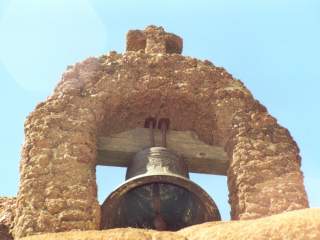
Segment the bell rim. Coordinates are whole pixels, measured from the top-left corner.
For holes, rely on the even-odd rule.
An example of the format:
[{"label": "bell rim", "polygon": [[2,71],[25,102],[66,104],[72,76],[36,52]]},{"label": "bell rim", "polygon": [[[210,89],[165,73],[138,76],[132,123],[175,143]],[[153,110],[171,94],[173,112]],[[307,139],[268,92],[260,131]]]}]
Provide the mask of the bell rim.
[{"label": "bell rim", "polygon": [[184,188],[189,191],[195,194],[196,196],[204,206],[207,212],[207,220],[204,222],[213,221],[221,221],[221,216],[218,208],[215,202],[207,192],[200,186],[196,183],[185,177],[175,174],[170,173],[170,174],[163,173],[159,174],[153,173],[155,174],[142,174],[131,178],[127,180],[110,193],[101,206],[101,209],[104,210],[102,214],[101,228],[104,229],[112,228],[111,222],[104,218],[104,212],[108,212],[113,209],[118,202],[124,194],[135,188],[148,184],[155,183],[166,183],[178,186]]}]

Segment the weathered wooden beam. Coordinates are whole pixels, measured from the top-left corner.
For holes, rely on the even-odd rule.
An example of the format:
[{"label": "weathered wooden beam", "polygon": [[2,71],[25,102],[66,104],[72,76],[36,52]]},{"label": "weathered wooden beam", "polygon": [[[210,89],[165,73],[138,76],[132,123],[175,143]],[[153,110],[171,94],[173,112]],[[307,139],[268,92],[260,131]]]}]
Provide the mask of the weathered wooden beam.
[{"label": "weathered wooden beam", "polygon": [[[223,148],[206,144],[200,140],[194,132],[188,131],[177,131],[169,130],[167,133],[167,148],[172,150],[182,156],[185,160],[188,166],[189,172],[226,175],[228,164],[228,158]],[[100,137],[98,140],[98,164],[101,165],[127,167],[130,161],[137,152],[145,148],[150,147],[149,129],[143,128],[137,128],[128,131],[106,137]],[[160,130],[156,129],[154,131],[155,143],[156,147],[161,145],[161,134]]]}]

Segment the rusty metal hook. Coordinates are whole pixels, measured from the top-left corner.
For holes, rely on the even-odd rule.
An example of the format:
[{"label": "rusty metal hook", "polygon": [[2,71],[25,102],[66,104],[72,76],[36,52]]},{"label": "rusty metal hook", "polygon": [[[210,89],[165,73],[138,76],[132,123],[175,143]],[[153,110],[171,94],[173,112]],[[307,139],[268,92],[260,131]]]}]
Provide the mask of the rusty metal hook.
[{"label": "rusty metal hook", "polygon": [[154,147],[155,145],[154,133],[154,129],[156,126],[157,122],[155,118],[151,117],[150,117],[146,119],[144,125],[145,128],[149,128],[150,132],[149,139],[150,137],[150,143],[151,147]]},{"label": "rusty metal hook", "polygon": [[161,118],[158,123],[158,128],[161,130],[162,136],[161,146],[164,147],[166,147],[167,146],[166,137],[167,130],[169,129],[170,121],[168,118]]}]

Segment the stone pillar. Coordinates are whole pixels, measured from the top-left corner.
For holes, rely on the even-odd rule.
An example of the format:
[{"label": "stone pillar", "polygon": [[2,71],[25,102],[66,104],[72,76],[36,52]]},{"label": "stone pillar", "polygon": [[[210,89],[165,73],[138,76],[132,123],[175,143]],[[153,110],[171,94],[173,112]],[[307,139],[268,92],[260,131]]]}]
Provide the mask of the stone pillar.
[{"label": "stone pillar", "polygon": [[127,37],[126,50],[129,51],[137,51],[141,50],[147,53],[155,54],[160,53],[174,53],[181,54],[183,46],[183,40],[178,36],[174,34],[165,32],[162,27],[157,27],[152,25],[147,27],[144,31],[138,30],[131,30],[127,33]]},{"label": "stone pillar", "polygon": [[288,130],[284,128],[277,123],[276,119],[269,115],[266,108],[253,98],[250,92],[246,89],[242,83],[237,82],[237,88],[225,87],[220,89],[216,96],[216,100],[215,104],[216,108],[217,124],[215,135],[218,139],[218,144],[224,146],[230,160],[229,168],[227,173],[229,193],[229,202],[231,206],[231,218],[235,220],[244,219],[252,219],[297,209],[308,208],[308,202],[303,182],[303,177],[300,167],[300,159],[298,146],[292,138]]},{"label": "stone pillar", "polygon": [[91,79],[90,64],[85,62],[79,67],[74,68],[65,73],[63,81],[58,85],[59,90],[45,102],[38,105],[34,112],[30,114],[25,124],[25,139],[20,166],[20,186],[17,201],[17,208],[14,226],[14,237],[18,238],[30,235],[49,232],[56,232],[72,230],[91,230],[100,228],[100,208],[97,198],[97,192],[95,172],[96,160],[96,129],[95,116],[90,107],[81,103],[84,101],[81,92],[83,88],[82,76]]},{"label": "stone pillar", "polygon": [[231,130],[232,136],[227,144],[227,149],[231,160],[228,173],[229,201],[231,205],[231,216],[233,220],[244,219],[251,219],[308,207],[308,202],[303,183],[303,176],[300,170],[300,162],[299,149],[287,130],[277,124],[275,119],[266,112],[257,109],[237,111],[234,115]]},{"label": "stone pillar", "polygon": [[164,30],[162,27],[158,27],[150,26],[145,29],[146,39],[146,45],[145,52],[148,53],[165,53],[166,51],[166,47]]}]

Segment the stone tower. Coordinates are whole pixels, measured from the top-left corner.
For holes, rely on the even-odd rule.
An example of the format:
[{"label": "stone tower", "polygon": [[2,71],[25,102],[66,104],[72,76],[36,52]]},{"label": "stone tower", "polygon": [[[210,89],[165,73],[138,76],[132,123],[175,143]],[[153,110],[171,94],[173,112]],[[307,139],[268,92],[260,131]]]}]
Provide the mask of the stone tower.
[{"label": "stone tower", "polygon": [[98,58],[89,58],[68,68],[51,96],[45,101],[39,104],[28,117],[25,123],[25,137],[20,168],[21,175],[14,226],[15,238],[39,233],[75,230],[100,229],[100,208],[97,198],[97,190],[95,170],[97,163],[97,139],[101,136],[107,136],[138,127],[150,116],[170,118],[171,129],[179,131],[194,131],[205,144],[221,147],[228,157],[227,169],[223,174],[227,175],[232,219],[251,219],[297,209],[309,207],[300,166],[299,149],[286,128],[282,127],[251,94],[240,81],[235,79],[222,68],[215,66],[210,62],[182,56],[182,39],[174,34],[166,33],[162,27],[149,26],[144,31],[136,30],[127,32],[127,51],[122,54],[111,52]]}]

